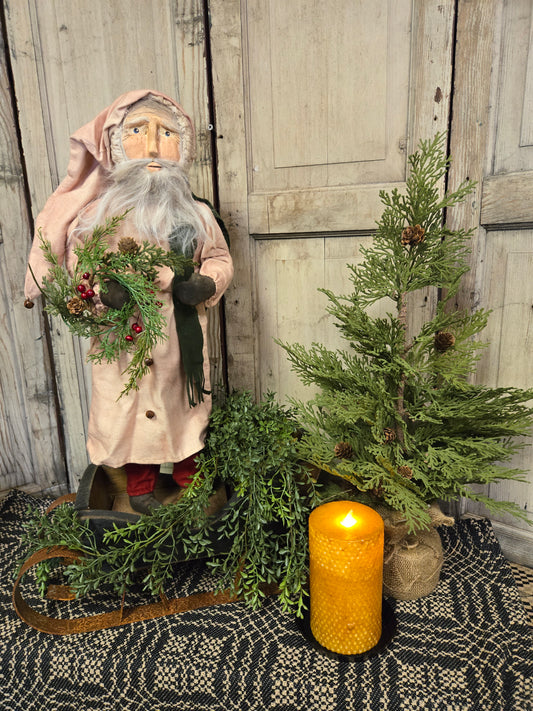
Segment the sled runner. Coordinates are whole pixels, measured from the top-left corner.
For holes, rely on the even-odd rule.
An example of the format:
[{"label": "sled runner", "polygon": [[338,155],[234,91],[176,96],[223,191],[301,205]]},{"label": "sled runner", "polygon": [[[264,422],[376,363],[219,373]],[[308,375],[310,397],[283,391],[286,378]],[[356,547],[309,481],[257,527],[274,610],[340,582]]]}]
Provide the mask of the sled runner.
[{"label": "sled runner", "polygon": [[[51,617],[34,609],[23,597],[20,584],[23,577],[30,569],[47,560],[62,559],[66,564],[80,559],[80,554],[63,546],[54,546],[34,552],[22,565],[13,589],[13,602],[16,612],[23,621],[41,632],[58,635],[68,635],[99,630],[216,605],[237,601],[236,597],[226,592],[205,592],[169,599],[162,593],[159,601],[130,607],[125,606],[125,593],[118,608],[109,612],[67,619]],[[77,494],[70,494],[57,498],[48,508],[46,514],[63,503],[72,502],[81,520],[86,520],[97,541],[101,542],[106,531],[116,526],[124,526],[139,519],[139,515],[129,511],[119,509],[129,508],[124,502],[128,498],[123,496],[117,472],[110,472],[101,467],[89,465],[82,478]],[[228,540],[218,535],[216,523],[233,503],[236,497],[229,498],[223,488],[218,492],[212,505],[213,511],[210,515],[214,523],[210,536],[215,554],[220,555],[229,550]],[[50,584],[47,590],[46,599],[63,601],[74,600],[75,596],[67,585]],[[158,490],[159,497],[166,503],[175,500],[177,493],[169,483],[168,491]],[[277,587],[272,585],[264,589],[267,595],[275,594]],[[183,554],[176,557],[176,564],[190,559]]]}]

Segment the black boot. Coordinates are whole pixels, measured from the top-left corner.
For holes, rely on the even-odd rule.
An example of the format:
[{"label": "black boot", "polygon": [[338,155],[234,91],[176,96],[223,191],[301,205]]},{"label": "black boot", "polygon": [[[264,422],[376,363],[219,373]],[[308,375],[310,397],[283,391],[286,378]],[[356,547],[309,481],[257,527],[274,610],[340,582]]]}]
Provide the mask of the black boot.
[{"label": "black boot", "polygon": [[129,501],[133,510],[141,514],[148,514],[162,505],[155,497],[151,491],[150,493],[134,496],[129,496]]}]

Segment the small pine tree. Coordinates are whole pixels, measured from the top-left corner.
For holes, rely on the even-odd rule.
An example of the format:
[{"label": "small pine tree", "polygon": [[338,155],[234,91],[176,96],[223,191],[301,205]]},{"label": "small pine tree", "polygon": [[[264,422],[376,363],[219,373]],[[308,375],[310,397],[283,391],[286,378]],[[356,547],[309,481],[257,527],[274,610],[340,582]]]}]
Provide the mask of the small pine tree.
[{"label": "small pine tree", "polygon": [[[418,151],[409,157],[409,173],[405,192],[379,193],[384,207],[371,247],[362,250],[364,263],[348,266],[354,290],[350,296],[335,296],[330,290],[323,290],[330,302],[327,308],[351,348],[335,352],[315,342],[310,349],[280,342],[301,382],[319,386],[319,392],[309,403],[295,402],[304,433],[300,443],[302,457],[321,469],[349,481],[372,504],[384,504],[403,513],[412,531],[429,523],[428,506],[431,501],[466,497],[483,502],[491,510],[504,510],[526,518],[524,512],[511,502],[497,502],[473,490],[472,484],[485,484],[500,479],[522,479],[524,472],[504,465],[525,442],[519,438],[531,432],[533,409],[526,402],[533,399],[533,389],[491,388],[470,382],[483,345],[475,338],[485,327],[490,312],[479,310],[472,314],[446,308],[458,291],[461,278],[468,270],[467,260],[470,232],[449,229],[443,222],[443,210],[462,201],[475,187],[466,180],[457,190],[443,194],[438,189],[450,163],[445,154],[445,135],[439,134],[433,140],[421,141]],[[407,334],[408,294],[431,286],[443,291],[434,317],[411,339]],[[383,298],[391,303],[391,312],[385,317],[371,317],[364,309]]]}]

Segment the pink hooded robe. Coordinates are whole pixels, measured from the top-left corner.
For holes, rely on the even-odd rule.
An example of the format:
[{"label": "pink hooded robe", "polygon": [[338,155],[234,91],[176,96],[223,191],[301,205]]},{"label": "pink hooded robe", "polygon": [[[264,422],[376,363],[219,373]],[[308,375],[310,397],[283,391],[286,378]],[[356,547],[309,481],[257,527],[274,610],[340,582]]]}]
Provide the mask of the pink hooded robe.
[{"label": "pink hooded robe", "polygon": [[[132,357],[124,351],[118,361],[92,365],[92,392],[87,447],[91,463],[118,467],[131,462],[142,464],[156,464],[181,461],[203,448],[211,405],[209,394],[195,407],[189,406],[173,311],[171,287],[173,274],[169,268],[162,268],[156,282],[166,324],[166,340],[157,344],[152,353],[153,363],[148,374],[140,380],[138,388],[117,400],[128,378],[122,374]],[[94,119],[74,133],[70,138],[71,149],[67,176],[48,200],[36,221],[36,234],[28,261],[39,283],[48,272],[49,266],[43,256],[38,235],[50,242],[53,250],[69,267],[75,263],[75,241],[68,241],[68,236],[75,224],[79,211],[99,195],[113,163],[111,156],[110,131],[119,124],[130,106],[148,95],[162,98],[171,104],[190,121],[179,105],[170,98],[149,89],[125,93]],[[205,307],[217,304],[233,277],[233,267],[227,244],[209,208],[198,202],[198,208],[205,224],[207,239],[197,246],[194,258],[199,264],[199,272],[214,279],[216,293],[197,309],[204,338],[203,356],[206,390],[210,390],[210,380]],[[27,298],[34,299],[40,292],[29,270],[26,276],[25,293]],[[125,220],[110,244],[112,250],[123,236],[137,236]],[[180,163],[186,168],[192,159],[192,148],[180,158]]]}]

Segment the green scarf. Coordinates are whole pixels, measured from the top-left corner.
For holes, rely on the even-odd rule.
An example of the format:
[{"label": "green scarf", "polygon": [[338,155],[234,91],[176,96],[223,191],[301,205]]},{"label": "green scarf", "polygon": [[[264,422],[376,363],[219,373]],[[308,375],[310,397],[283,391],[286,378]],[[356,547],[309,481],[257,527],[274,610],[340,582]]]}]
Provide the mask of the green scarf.
[{"label": "green scarf", "polygon": [[[188,280],[194,270],[191,266],[181,276],[175,273],[172,288],[172,292],[175,321],[182,361],[185,373],[188,399],[190,407],[195,407],[197,403],[204,401],[204,394],[210,394],[210,391],[205,390],[205,380],[203,364],[203,348],[204,342],[202,329],[200,324],[196,307],[181,303],[177,297],[175,286],[180,282]],[[229,238],[225,227],[220,217],[211,204],[206,200],[192,196],[197,200],[208,205],[212,211],[229,245]]]},{"label": "green scarf", "polygon": [[175,321],[182,361],[185,373],[188,399],[190,408],[196,406],[197,402],[203,402],[203,395],[209,393],[204,389],[205,379],[203,367],[203,335],[196,307],[181,303],[177,297],[174,285],[189,278],[193,271],[192,267],[182,275],[175,274],[173,282],[173,289],[172,293]]}]

